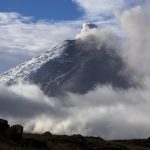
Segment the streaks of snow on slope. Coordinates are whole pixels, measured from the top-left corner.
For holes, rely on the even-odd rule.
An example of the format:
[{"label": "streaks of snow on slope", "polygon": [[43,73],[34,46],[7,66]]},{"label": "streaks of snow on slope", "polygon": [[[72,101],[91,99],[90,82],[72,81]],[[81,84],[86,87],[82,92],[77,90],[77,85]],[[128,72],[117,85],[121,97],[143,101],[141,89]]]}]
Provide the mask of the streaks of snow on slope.
[{"label": "streaks of snow on slope", "polygon": [[45,53],[40,55],[40,56],[32,58],[31,60],[27,61],[16,67],[11,69],[8,71],[1,74],[0,75],[0,83],[7,84],[11,84],[15,82],[20,79],[24,79],[29,77],[28,76],[31,72],[35,72],[38,69],[44,64],[51,59],[53,59],[57,57],[62,53],[65,46],[63,43],[62,45],[54,48],[50,51],[45,52]]}]

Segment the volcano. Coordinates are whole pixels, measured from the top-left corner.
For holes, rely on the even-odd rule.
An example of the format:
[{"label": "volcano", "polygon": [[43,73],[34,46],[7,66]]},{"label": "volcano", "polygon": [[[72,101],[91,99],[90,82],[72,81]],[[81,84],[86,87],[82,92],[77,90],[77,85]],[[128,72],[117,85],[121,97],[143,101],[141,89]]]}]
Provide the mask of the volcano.
[{"label": "volcano", "polygon": [[52,96],[56,96],[61,95],[67,92],[70,92],[84,94],[91,90],[93,90],[96,86],[101,85],[109,84],[115,88],[127,88],[131,86],[128,77],[124,76],[122,73],[125,67],[125,64],[119,55],[117,55],[116,51],[107,47],[108,46],[104,43],[99,48],[95,43],[95,39],[91,37],[88,41],[86,40],[82,40],[81,35],[89,32],[98,30],[97,26],[93,24],[88,23],[83,25],[83,29],[76,39],[72,40],[67,40],[63,42],[60,46],[55,47],[50,51],[45,52],[39,56],[35,57],[28,61],[23,63],[20,65],[5,72],[0,75],[0,83],[10,86],[17,83],[18,81],[23,80],[36,84],[48,95]]}]

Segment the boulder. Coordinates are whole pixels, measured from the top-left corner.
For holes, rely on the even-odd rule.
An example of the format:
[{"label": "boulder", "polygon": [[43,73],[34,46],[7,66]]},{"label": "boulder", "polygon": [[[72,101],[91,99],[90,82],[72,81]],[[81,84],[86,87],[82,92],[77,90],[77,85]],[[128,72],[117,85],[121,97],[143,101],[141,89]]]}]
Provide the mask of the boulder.
[{"label": "boulder", "polygon": [[23,131],[23,126],[19,125],[14,125],[10,127],[7,131],[8,138],[12,139],[10,140],[18,141],[22,139]]},{"label": "boulder", "polygon": [[51,136],[53,134],[51,132],[47,131],[46,132],[42,134],[45,136]]},{"label": "boulder", "polygon": [[0,119],[0,135],[1,135],[5,134],[9,127],[8,122],[7,120]]}]

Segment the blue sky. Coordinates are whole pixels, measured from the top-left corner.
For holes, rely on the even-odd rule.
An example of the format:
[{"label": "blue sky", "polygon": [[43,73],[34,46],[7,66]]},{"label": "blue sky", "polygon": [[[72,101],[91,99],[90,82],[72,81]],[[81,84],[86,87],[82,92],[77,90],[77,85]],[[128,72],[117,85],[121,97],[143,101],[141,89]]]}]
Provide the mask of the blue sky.
[{"label": "blue sky", "polygon": [[91,22],[96,24],[100,27],[112,27],[117,25],[117,22],[114,16],[114,12],[122,10],[128,9],[136,5],[140,5],[146,0],[82,0],[0,0],[0,73],[5,71],[25,61],[46,51],[51,50],[54,46],[59,45],[63,41],[67,39],[74,39],[81,30],[83,23],[87,22]]},{"label": "blue sky", "polygon": [[[20,122],[25,124],[24,127],[27,128],[35,127],[35,133],[41,129],[42,133],[50,129],[55,133],[70,134],[81,132],[80,134],[84,134],[117,139],[120,138],[124,139],[133,138],[144,138],[150,136],[150,99],[150,60],[150,53],[149,49],[150,45],[150,0],[0,0],[0,73],[4,72],[13,67],[31,58],[47,51],[51,51],[54,46],[59,45],[63,41],[67,39],[74,39],[81,30],[83,23],[89,21],[97,25],[101,33],[96,36],[98,39],[96,43],[101,47],[101,40],[106,43],[107,48],[111,50],[115,47],[118,54],[123,56],[123,61],[126,62],[125,69],[120,72],[123,75],[132,77],[139,86],[135,88],[130,88],[126,90],[113,88],[112,85],[98,86],[92,91],[84,95],[68,94],[68,99],[65,101],[53,98],[48,99],[44,94],[37,86],[23,83],[7,88],[0,85],[0,113],[1,117],[7,117],[14,121],[21,119]],[[117,34],[118,32],[126,38],[125,44],[121,37],[116,43],[116,35],[107,36],[112,29],[115,29],[113,33]],[[24,103],[28,108],[29,111],[26,115],[24,111]],[[64,102],[70,102],[69,105],[64,105]],[[140,5],[147,1],[146,5],[142,6]],[[37,111],[39,117],[34,117]],[[8,109],[3,109],[5,105],[8,106]],[[120,47],[120,41],[123,42],[122,47]],[[44,101],[38,101],[38,97]],[[45,109],[44,114],[41,110]],[[88,110],[89,114],[85,115]],[[33,113],[32,109],[36,110]],[[11,108],[9,112],[9,105]],[[85,99],[87,101],[81,101]]]},{"label": "blue sky", "polygon": [[48,20],[56,20],[54,21],[63,20],[71,20],[79,18],[81,16],[81,12],[75,3],[70,0],[32,0],[1,0],[0,3],[0,12],[17,12],[25,16],[32,16],[37,20],[41,19]]}]

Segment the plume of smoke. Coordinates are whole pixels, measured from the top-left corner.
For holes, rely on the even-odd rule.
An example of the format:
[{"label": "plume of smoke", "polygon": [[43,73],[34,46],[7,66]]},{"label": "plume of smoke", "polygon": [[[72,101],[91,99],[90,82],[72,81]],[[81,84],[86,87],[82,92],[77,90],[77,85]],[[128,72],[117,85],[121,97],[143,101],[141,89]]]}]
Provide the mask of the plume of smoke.
[{"label": "plume of smoke", "polygon": [[119,20],[122,28],[126,36],[126,40],[123,46],[122,56],[128,65],[130,71],[132,70],[133,74],[134,72],[135,79],[144,83],[146,83],[149,79],[150,67],[149,69],[150,52],[149,47],[150,49],[150,27],[149,29],[150,23],[150,19],[149,21],[150,16],[150,12],[148,7],[150,6],[148,2],[147,5],[142,6],[138,6],[129,10],[126,11],[119,15],[117,15],[117,17]]}]

